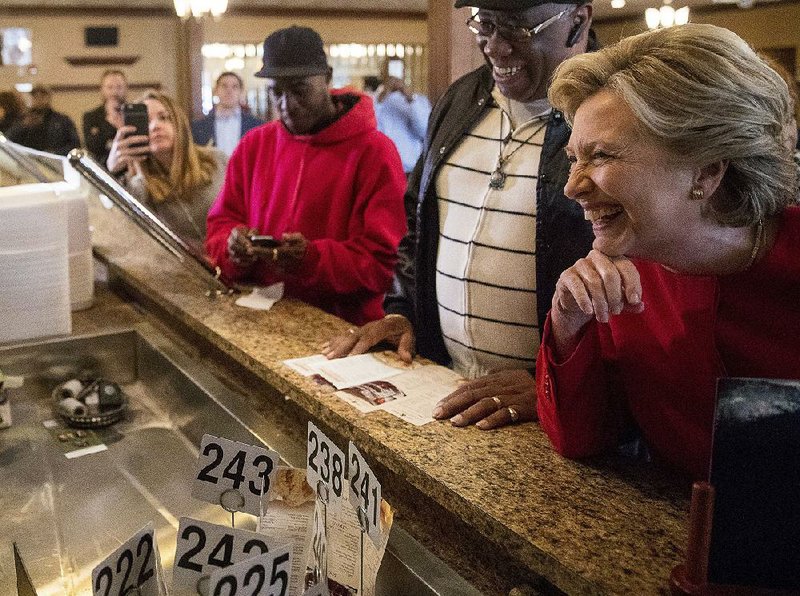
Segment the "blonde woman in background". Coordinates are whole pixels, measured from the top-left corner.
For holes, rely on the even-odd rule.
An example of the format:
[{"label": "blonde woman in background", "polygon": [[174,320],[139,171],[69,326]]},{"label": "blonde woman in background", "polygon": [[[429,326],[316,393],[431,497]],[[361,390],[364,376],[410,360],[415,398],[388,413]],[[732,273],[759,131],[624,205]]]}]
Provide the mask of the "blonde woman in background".
[{"label": "blonde woman in background", "polygon": [[152,91],[141,98],[147,107],[149,123],[149,136],[135,135],[135,127],[129,125],[119,128],[113,142],[107,163],[110,172],[123,175],[122,183],[128,191],[150,208],[177,235],[198,248],[202,246],[206,232],[206,216],[221,187],[228,157],[219,149],[198,146],[194,142],[187,116],[168,95]]}]

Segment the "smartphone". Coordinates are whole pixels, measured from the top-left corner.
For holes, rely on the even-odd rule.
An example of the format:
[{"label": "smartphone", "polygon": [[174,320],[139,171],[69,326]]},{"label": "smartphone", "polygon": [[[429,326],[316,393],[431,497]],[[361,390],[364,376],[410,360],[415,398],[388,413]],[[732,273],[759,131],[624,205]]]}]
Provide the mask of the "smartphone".
[{"label": "smartphone", "polygon": [[137,130],[131,135],[138,135],[149,136],[149,121],[146,103],[126,103],[123,107],[123,121],[126,126],[134,126]]},{"label": "smartphone", "polygon": [[389,59],[388,64],[388,75],[404,81],[404,61],[401,59]]},{"label": "smartphone", "polygon": [[281,241],[277,239],[272,236],[266,235],[250,235],[249,240],[253,246],[265,248],[273,248],[277,247],[281,245]]}]

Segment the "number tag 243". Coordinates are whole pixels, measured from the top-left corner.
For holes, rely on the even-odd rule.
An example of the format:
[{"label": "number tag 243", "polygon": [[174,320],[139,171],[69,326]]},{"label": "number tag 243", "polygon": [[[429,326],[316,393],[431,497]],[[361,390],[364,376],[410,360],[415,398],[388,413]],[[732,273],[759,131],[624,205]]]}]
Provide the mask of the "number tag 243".
[{"label": "number tag 243", "polygon": [[220,497],[225,493],[233,493],[230,498],[224,498],[225,509],[246,512],[257,516],[262,514],[261,499],[263,490],[264,504],[268,502],[268,495],[273,483],[280,455],[275,452],[267,449],[206,434],[202,439],[198,459],[198,470],[192,489],[192,496],[210,503],[221,504]]},{"label": "number tag 243", "polygon": [[155,539],[152,521],[124,543],[95,568],[92,573],[92,591],[94,596],[115,596],[137,587],[138,593],[144,596],[164,596],[160,557]]},{"label": "number tag 243", "polygon": [[289,588],[291,564],[291,546],[278,546],[267,554],[261,555],[213,572],[210,578],[208,596],[286,596]]},{"label": "number tag 243", "polygon": [[227,527],[183,517],[179,526],[173,574],[173,590],[172,595],[197,596],[197,582],[204,576],[208,577],[216,568],[225,568],[256,556],[273,552],[264,535],[255,532]]}]

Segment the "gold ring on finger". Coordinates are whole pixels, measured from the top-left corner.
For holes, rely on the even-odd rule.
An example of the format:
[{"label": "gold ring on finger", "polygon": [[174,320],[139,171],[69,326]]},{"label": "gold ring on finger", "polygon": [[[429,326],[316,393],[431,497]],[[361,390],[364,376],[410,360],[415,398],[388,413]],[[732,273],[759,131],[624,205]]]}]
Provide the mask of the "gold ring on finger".
[{"label": "gold ring on finger", "polygon": [[348,331],[348,333],[354,335],[355,333],[355,329],[353,328],[349,328]]},{"label": "gold ring on finger", "polygon": [[519,413],[513,408],[509,406],[507,409],[511,419],[511,423],[515,423],[519,421]]},{"label": "gold ring on finger", "polygon": [[499,397],[495,396],[490,397],[494,402],[496,406],[496,410],[499,411],[503,406],[501,401]]}]

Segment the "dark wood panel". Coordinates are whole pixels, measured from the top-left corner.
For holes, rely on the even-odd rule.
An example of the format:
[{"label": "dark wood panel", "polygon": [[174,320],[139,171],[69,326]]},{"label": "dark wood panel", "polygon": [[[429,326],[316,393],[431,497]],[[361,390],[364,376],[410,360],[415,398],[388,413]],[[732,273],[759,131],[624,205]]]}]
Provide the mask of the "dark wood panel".
[{"label": "dark wood panel", "polygon": [[[96,92],[100,89],[98,84],[54,84],[47,87],[53,92]],[[143,83],[128,83],[128,89],[131,90],[144,91],[148,89],[154,89],[159,90],[163,87],[161,82],[147,82]]]},{"label": "dark wood panel", "polygon": [[71,65],[80,67],[85,66],[101,66],[124,65],[132,65],[139,61],[140,56],[136,55],[130,55],[126,56],[67,56],[63,59]]}]

